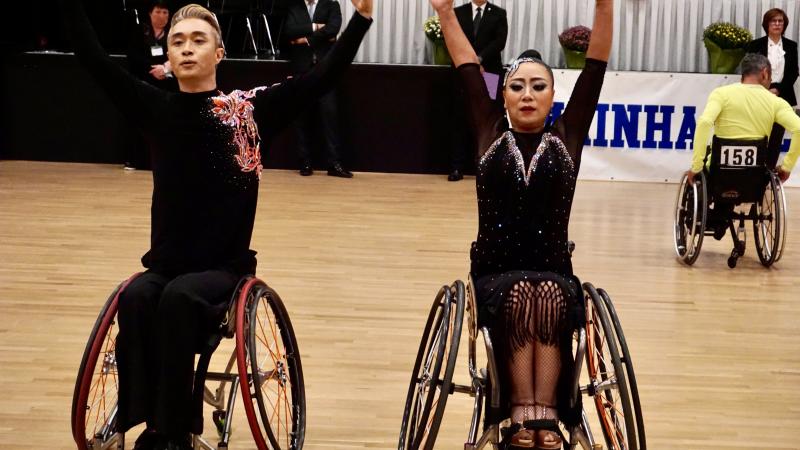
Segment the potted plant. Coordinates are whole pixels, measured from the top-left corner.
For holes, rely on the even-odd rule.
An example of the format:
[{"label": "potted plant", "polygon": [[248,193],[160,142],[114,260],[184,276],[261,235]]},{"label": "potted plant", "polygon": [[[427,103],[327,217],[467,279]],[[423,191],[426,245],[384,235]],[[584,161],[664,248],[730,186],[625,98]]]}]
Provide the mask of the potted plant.
[{"label": "potted plant", "polygon": [[436,65],[451,65],[452,63],[449,53],[446,47],[440,21],[438,15],[430,17],[424,22],[423,26],[426,37],[431,41],[433,50],[433,63]]},{"label": "potted plant", "polygon": [[704,44],[708,51],[710,64],[711,73],[720,74],[730,74],[735,72],[746,52],[745,47],[749,42],[753,40],[753,35],[749,30],[731,23],[723,22],[711,23],[707,28],[705,28],[703,35]]},{"label": "potted plant", "polygon": [[559,40],[565,55],[567,69],[581,69],[585,66],[586,52],[588,48],[591,35],[591,29],[585,26],[580,25],[571,27],[563,31],[559,36]]}]

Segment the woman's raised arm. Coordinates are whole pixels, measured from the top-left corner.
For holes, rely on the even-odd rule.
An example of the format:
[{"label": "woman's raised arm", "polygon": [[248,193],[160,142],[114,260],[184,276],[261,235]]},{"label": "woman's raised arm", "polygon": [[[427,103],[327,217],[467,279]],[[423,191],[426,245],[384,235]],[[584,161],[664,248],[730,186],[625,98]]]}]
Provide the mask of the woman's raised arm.
[{"label": "woman's raised arm", "polygon": [[613,18],[614,0],[596,0],[595,17],[589,47],[585,57],[607,62],[609,58],[613,40]]},{"label": "woman's raised arm", "polygon": [[470,63],[479,64],[479,59],[458,22],[453,5],[453,0],[430,0],[431,5],[436,11],[439,17],[447,48],[455,67]]}]

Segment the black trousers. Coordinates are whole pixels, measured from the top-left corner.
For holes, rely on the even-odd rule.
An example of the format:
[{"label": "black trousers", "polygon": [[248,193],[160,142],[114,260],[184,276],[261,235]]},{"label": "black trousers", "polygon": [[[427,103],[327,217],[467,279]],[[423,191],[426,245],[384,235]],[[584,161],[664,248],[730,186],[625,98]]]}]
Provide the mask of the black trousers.
[{"label": "black trousers", "polygon": [[138,169],[143,169],[150,170],[152,166],[150,162],[150,154],[149,147],[145,139],[142,135],[140,131],[132,127],[128,127],[126,131],[128,135],[126,140],[125,147],[124,162],[127,167],[132,167]]},{"label": "black trousers", "polygon": [[315,119],[318,114],[323,136],[326,159],[326,163],[331,167],[340,162],[341,141],[339,136],[338,105],[338,95],[335,88],[309,106],[293,124],[298,137],[298,151],[301,162],[312,162],[312,153],[311,149],[315,141]]},{"label": "black trousers", "polygon": [[119,376],[119,411],[117,431],[123,432],[140,423],[145,422],[160,433],[174,436],[202,432],[202,412],[193,411],[192,395],[196,353],[204,348],[210,336],[217,328],[240,277],[228,271],[209,271],[170,277],[148,271],[133,281],[120,295],[118,312],[119,330],[116,347]]},{"label": "black trousers", "polygon": [[450,152],[449,156],[450,170],[458,170],[462,172],[466,170],[472,171],[473,167],[473,162],[477,153],[475,141],[472,130],[469,124],[467,114],[469,103],[465,92],[461,86],[458,79],[454,79],[452,85],[452,112],[450,128]]}]

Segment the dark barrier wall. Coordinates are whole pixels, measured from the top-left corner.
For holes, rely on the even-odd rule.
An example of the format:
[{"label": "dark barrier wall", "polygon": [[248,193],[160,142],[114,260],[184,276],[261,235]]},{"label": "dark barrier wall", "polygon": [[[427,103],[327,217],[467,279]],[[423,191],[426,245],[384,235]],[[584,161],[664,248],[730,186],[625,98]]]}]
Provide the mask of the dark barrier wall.
[{"label": "dark barrier wall", "polygon": [[[449,168],[448,159],[453,108],[452,93],[453,71],[443,67],[356,64],[349,70],[340,86],[340,115],[346,165],[357,171],[424,173],[445,173]],[[9,57],[2,71],[3,123],[0,159],[13,159],[104,163],[122,163],[127,145],[134,141],[134,133],[101,90],[70,54],[19,54]],[[243,60],[226,60],[219,66],[219,88],[228,93],[231,89],[248,89],[281,81],[287,74],[286,62]],[[271,148],[262,149],[266,168],[293,169],[297,167],[294,133],[291,127],[275,139]]]}]

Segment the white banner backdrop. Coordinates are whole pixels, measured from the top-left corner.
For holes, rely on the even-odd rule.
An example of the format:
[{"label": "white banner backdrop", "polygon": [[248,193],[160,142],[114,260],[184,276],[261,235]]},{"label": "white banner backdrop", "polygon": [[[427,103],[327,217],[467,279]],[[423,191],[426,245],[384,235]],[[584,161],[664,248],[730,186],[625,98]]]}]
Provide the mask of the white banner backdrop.
[{"label": "white banner backdrop", "polygon": [[[696,120],[702,113],[709,95],[714,88],[739,81],[739,75],[720,75],[679,73],[607,72],[598,107],[584,151],[580,179],[661,182],[677,183],[690,164]],[[580,72],[575,70],[556,70],[555,75],[555,96],[554,115],[560,115],[570,95]],[[794,174],[787,185],[800,186],[800,175]]]}]

